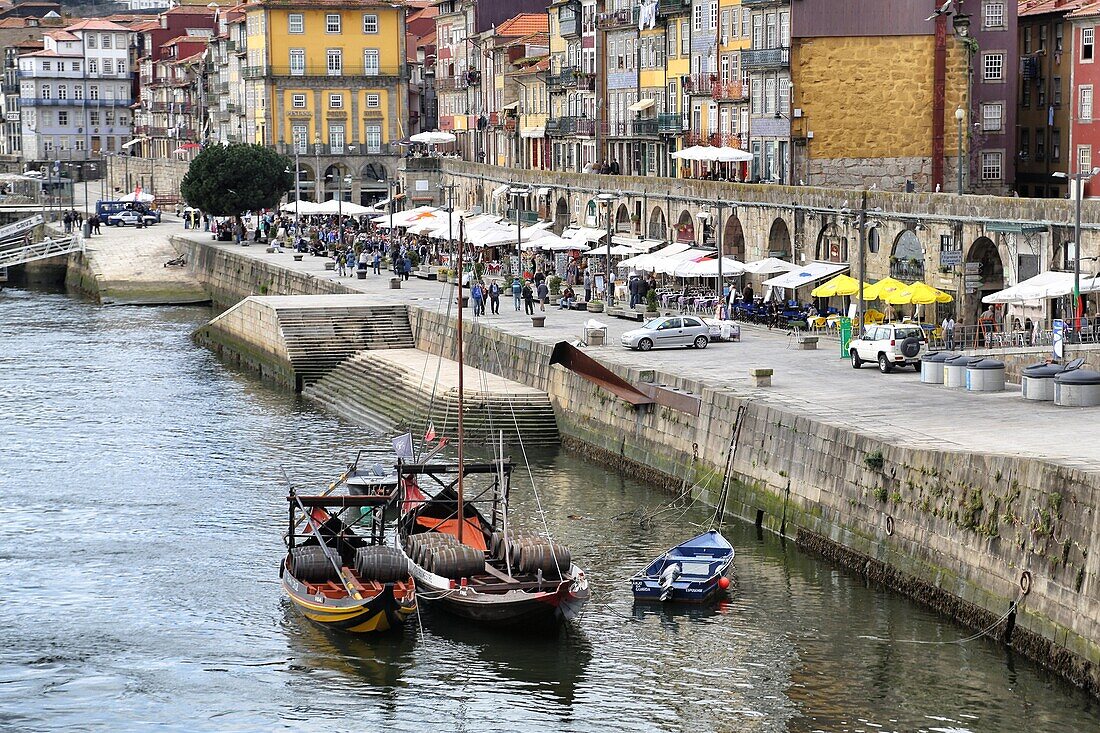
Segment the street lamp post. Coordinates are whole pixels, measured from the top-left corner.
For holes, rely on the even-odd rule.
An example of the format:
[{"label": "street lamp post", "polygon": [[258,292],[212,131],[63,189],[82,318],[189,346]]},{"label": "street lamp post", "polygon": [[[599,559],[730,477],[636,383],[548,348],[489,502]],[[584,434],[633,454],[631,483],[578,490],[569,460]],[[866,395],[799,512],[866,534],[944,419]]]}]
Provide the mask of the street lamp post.
[{"label": "street lamp post", "polygon": [[[440,188],[447,191],[448,199],[447,207],[448,219],[448,250],[452,251],[454,246],[453,227],[453,212],[454,214],[453,198],[454,190],[457,184],[453,183],[441,185]],[[438,249],[436,253],[438,259]]]},{"label": "street lamp post", "polygon": [[[722,210],[725,204],[718,202],[716,206],[717,210],[714,227],[717,253],[717,264],[718,268],[717,273],[718,280],[716,288],[716,296],[720,305],[725,302],[724,293],[723,257],[722,238]],[[697,216],[703,224],[704,242],[706,225],[712,216],[708,208],[704,208]]]},{"label": "street lamp post", "polygon": [[1056,172],[1051,175],[1057,178],[1066,178],[1073,181],[1073,194],[1075,201],[1074,241],[1074,332],[1079,334],[1080,319],[1083,314],[1082,301],[1080,291],[1081,235],[1083,184],[1096,175],[1100,173],[1100,167],[1084,171],[1080,170],[1071,176],[1063,172]]},{"label": "street lamp post", "polygon": [[965,112],[961,106],[955,110],[955,116],[957,123],[958,144],[957,153],[957,194],[962,196],[964,188],[964,128]]},{"label": "street lamp post", "polygon": [[611,261],[610,250],[612,242],[612,228],[611,224],[612,210],[612,205],[619,197],[610,193],[600,193],[596,198],[606,205],[606,229],[605,260],[605,307],[611,307],[613,300],[613,292],[611,282]]},{"label": "street lamp post", "polygon": [[516,220],[516,256],[519,263],[519,272],[512,274],[517,275],[523,273],[522,258],[522,243],[521,220],[521,207],[520,205],[522,197],[530,192],[530,189],[522,187],[513,187],[509,190],[513,197]]}]

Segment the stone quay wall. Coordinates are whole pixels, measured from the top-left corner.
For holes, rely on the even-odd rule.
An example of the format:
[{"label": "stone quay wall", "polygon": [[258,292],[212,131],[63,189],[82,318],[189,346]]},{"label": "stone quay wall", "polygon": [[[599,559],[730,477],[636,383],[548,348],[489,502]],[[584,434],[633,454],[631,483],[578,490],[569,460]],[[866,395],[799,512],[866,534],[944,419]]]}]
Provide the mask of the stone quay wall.
[{"label": "stone quay wall", "polygon": [[[686,486],[697,500],[717,506],[728,474],[727,512],[794,539],[798,545],[932,607],[974,629],[987,628],[1021,652],[1095,693],[1100,693],[1100,560],[1091,547],[1100,532],[1100,475],[1026,456],[905,448],[773,405],[749,393],[713,387],[682,376],[611,366],[622,378],[668,385],[701,397],[699,416],[662,406],[634,408],[569,370],[549,364],[552,346],[475,323],[469,326],[465,352],[469,364],[549,393],[566,447],[678,493]],[[269,294],[308,294],[334,292],[334,285],[232,252],[190,243],[191,261],[217,304],[227,306],[266,287]],[[417,348],[454,359],[454,321],[429,309],[409,306]]]}]

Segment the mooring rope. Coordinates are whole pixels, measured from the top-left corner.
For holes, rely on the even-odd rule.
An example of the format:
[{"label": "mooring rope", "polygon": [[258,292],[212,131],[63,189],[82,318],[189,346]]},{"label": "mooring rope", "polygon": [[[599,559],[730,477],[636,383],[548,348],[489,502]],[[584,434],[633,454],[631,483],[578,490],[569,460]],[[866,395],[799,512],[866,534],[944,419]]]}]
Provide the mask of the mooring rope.
[{"label": "mooring rope", "polygon": [[945,641],[935,641],[912,639],[890,639],[869,635],[861,635],[856,637],[862,639],[898,643],[903,643],[923,645],[959,645],[968,643],[987,635],[993,630],[1017,611],[1020,598],[1019,592],[1016,598],[1010,603],[1009,610],[988,626],[973,635],[963,638]]}]

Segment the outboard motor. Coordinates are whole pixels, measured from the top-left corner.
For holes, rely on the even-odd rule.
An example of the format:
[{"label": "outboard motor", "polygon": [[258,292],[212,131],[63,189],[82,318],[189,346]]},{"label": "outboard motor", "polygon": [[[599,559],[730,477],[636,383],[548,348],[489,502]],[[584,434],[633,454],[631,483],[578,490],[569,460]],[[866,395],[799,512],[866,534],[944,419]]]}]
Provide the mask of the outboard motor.
[{"label": "outboard motor", "polygon": [[659,586],[662,590],[660,597],[661,602],[671,599],[673,592],[673,583],[681,576],[681,566],[677,563],[670,563],[662,572],[659,578]]}]

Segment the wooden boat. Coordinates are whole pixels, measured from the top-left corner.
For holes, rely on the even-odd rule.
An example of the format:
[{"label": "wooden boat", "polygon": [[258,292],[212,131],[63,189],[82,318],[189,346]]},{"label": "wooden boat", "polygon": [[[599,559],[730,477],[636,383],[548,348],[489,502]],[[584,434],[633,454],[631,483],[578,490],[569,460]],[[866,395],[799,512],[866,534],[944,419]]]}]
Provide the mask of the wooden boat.
[{"label": "wooden boat", "polygon": [[711,530],[680,544],[661,555],[631,578],[634,600],[641,601],[679,602],[702,603],[707,601],[729,586],[728,574],[735,555],[733,547],[717,530]]},{"label": "wooden boat", "polygon": [[[460,219],[457,276],[457,319],[456,360],[458,365],[457,456],[456,463],[397,463],[402,502],[398,528],[399,546],[408,558],[420,601],[472,621],[498,627],[553,628],[577,616],[590,595],[585,572],[573,563],[567,547],[537,534],[518,536],[509,524],[508,501],[513,464],[504,459],[502,435],[498,459],[485,463],[470,464],[465,461],[463,423],[464,401],[463,320],[463,223]],[[467,477],[476,477],[480,485],[473,490],[466,486]],[[422,480],[434,485],[430,496],[420,489]]]},{"label": "wooden boat", "polygon": [[292,489],[288,497],[289,514],[288,551],[280,570],[283,587],[293,603],[308,619],[324,627],[355,634],[377,632],[401,627],[416,609],[415,588],[404,554],[385,543],[387,508],[394,506],[398,494],[396,484],[383,484],[375,490],[352,494],[299,495]]},{"label": "wooden boat", "polygon": [[[484,478],[489,483],[476,494],[493,507],[488,517],[471,501],[463,500],[461,513],[456,485],[460,470],[457,464],[397,464],[408,511],[398,520],[398,535],[417,585],[419,601],[465,619],[493,626],[548,630],[577,617],[590,594],[584,571],[572,562],[569,548],[533,533],[505,532],[507,499],[513,465],[501,459],[487,463],[463,464],[461,475]],[[428,497],[418,487],[424,477],[443,486],[437,494]]]}]

